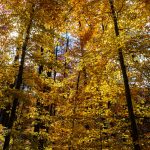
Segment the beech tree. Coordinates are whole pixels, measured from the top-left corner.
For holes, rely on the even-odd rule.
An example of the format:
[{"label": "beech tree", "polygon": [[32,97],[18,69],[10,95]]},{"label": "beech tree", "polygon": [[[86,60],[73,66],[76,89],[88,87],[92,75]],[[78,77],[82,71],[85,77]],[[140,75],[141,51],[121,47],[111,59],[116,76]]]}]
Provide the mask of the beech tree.
[{"label": "beech tree", "polygon": [[15,0],[2,1],[0,5],[0,33],[1,37],[0,48],[0,130],[0,147],[4,150],[12,149],[27,150],[31,149],[36,150],[66,149],[70,150],[87,149],[141,149],[145,150],[149,148],[149,57],[149,4],[148,0],[122,0],[118,1],[110,0],[51,0],[23,0],[19,1]]}]

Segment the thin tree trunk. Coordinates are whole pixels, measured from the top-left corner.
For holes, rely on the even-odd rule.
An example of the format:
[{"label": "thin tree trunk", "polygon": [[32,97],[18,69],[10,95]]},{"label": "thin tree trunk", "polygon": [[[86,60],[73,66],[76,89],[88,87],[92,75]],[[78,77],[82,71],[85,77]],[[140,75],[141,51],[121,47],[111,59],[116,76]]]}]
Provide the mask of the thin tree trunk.
[{"label": "thin tree trunk", "polygon": [[[29,23],[27,27],[25,40],[24,40],[23,44],[22,49],[21,64],[20,64],[18,73],[16,82],[14,87],[16,88],[14,89],[20,90],[22,82],[23,71],[25,59],[26,51],[27,47],[30,34],[30,32],[32,24],[33,17],[34,11],[34,6],[32,6],[32,10],[30,14],[30,19]],[[16,110],[18,105],[18,101],[19,101],[17,97],[15,97],[13,101],[12,107],[9,119],[7,129],[8,127],[8,133],[5,137],[4,145],[3,146],[3,150],[8,150],[9,148],[11,134],[11,130],[13,126],[16,116]]]},{"label": "thin tree trunk", "polygon": [[[135,119],[134,111],[133,110],[133,106],[132,102],[130,89],[129,84],[128,78],[125,65],[122,50],[120,47],[118,50],[119,59],[122,72],[124,82],[125,92],[126,99],[127,103],[129,116],[131,124],[131,131],[132,139],[134,147],[135,150],[140,150],[139,139],[137,127]],[[112,16],[114,24],[114,28],[116,36],[116,37],[119,36],[119,31],[117,19],[114,6],[113,0],[109,0],[111,11],[112,12]]]},{"label": "thin tree trunk", "polygon": [[[84,86],[88,85],[87,84],[87,73],[85,65],[83,64],[84,66],[83,65],[83,70],[84,82]],[[84,49],[81,43],[81,52],[83,60],[83,62],[84,64]]]},{"label": "thin tree trunk", "polygon": [[[34,127],[34,132],[40,133],[38,132],[40,132],[41,124],[41,120],[37,118],[36,121],[37,121]],[[38,150],[43,150],[44,148],[44,140],[43,139],[39,139],[38,142]],[[39,66],[39,70],[38,71],[39,75],[41,75],[43,71],[43,66],[41,63]],[[40,118],[40,107],[42,107],[39,101],[37,99],[37,107],[39,115]],[[41,46],[41,55],[42,57],[43,53],[44,50]]]},{"label": "thin tree trunk", "polygon": [[[55,63],[57,63],[58,55],[58,45],[57,45],[54,51],[55,55]],[[56,75],[57,73],[55,69],[54,70],[54,82],[56,79]]]},{"label": "thin tree trunk", "polygon": [[[42,109],[46,109],[48,111],[49,111],[50,116],[55,116],[56,112],[56,108],[55,110],[56,105],[54,103],[50,104],[50,106],[45,108],[37,99],[37,108],[40,116],[40,112]],[[39,133],[41,128],[43,128],[44,126],[44,125],[41,120],[37,118],[36,120],[37,122],[35,126],[34,127],[34,132],[35,132]],[[46,143],[46,140],[42,138],[41,137],[38,141],[38,150],[43,150],[44,148],[44,143]],[[39,66],[39,71],[38,69],[39,76],[43,71],[43,65],[41,64]],[[57,62],[58,53],[57,55],[58,51],[56,46],[55,53],[55,59]],[[50,77],[52,77],[52,72],[50,71],[51,72],[47,72],[47,76]],[[56,78],[56,72],[54,69],[54,82]],[[44,50],[41,46],[41,55],[43,55],[43,52]],[[46,129],[48,133],[48,129],[46,126],[45,129],[46,127]],[[43,92],[45,92],[45,89],[43,89]],[[43,108],[41,109],[39,108]]]},{"label": "thin tree trunk", "polygon": [[78,93],[80,80],[80,71],[78,74],[76,85],[76,92],[75,96],[73,100],[73,112],[72,127],[72,131],[71,136],[68,147],[68,150],[72,150],[70,149],[74,150],[74,132],[75,124],[76,110],[77,105],[76,101],[78,97]]},{"label": "thin tree trunk", "polygon": [[[9,112],[11,108],[11,104],[9,102],[4,109],[3,107],[0,111],[0,123],[5,127],[9,126],[8,125],[8,123],[10,112]],[[15,64],[19,59],[18,48],[14,59],[14,66]],[[9,88],[13,89],[16,81],[15,80],[13,84],[9,84]]]},{"label": "thin tree trunk", "polygon": [[[69,46],[69,37],[67,35],[67,31],[66,34],[66,40],[67,38],[66,44],[66,48],[65,53],[68,52]],[[67,65],[66,58],[65,58],[64,71],[64,78],[66,78],[67,74],[66,73]]]},{"label": "thin tree trunk", "polygon": [[[83,70],[84,80],[84,85],[88,84],[87,83],[87,77],[86,68],[84,64],[84,56],[85,55],[84,52],[84,43],[83,45],[84,42],[80,36],[80,47],[81,53],[83,60],[83,64],[84,65],[83,68],[82,72]],[[81,31],[82,28],[81,23],[79,20],[79,30]]]}]

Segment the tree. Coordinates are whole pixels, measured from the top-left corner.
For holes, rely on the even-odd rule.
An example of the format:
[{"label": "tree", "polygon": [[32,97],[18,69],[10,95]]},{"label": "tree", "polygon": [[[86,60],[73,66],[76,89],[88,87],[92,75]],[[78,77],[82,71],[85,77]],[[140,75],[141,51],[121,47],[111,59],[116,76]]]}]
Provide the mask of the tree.
[{"label": "tree", "polygon": [[[147,1],[131,0],[130,1],[124,0],[117,1],[109,0],[57,0],[36,0],[32,1],[28,0],[22,1],[11,0],[0,4],[0,32],[2,41],[0,44],[0,121],[3,134],[0,135],[0,142],[4,143],[3,149],[17,149],[21,150],[26,149],[93,149],[148,149],[149,116],[148,113],[149,103],[148,99],[149,89],[149,35],[148,31],[149,25],[148,17],[149,13]],[[9,119],[4,118],[6,115]]]},{"label": "tree", "polygon": [[[129,116],[131,121],[131,125],[132,135],[134,147],[135,150],[139,149],[140,150],[140,147],[138,141],[139,139],[137,127],[135,120],[135,116],[133,110],[133,106],[131,98],[131,94],[129,86],[129,83],[126,71],[123,55],[122,50],[121,48],[118,49],[119,53],[118,51],[119,55],[119,59],[120,63],[123,76],[125,88],[126,97],[128,108]],[[111,8],[112,14],[113,19],[114,23],[115,32],[116,36],[119,36],[119,30],[117,20],[117,16],[116,18],[115,11],[113,1],[114,0],[109,0]]]}]

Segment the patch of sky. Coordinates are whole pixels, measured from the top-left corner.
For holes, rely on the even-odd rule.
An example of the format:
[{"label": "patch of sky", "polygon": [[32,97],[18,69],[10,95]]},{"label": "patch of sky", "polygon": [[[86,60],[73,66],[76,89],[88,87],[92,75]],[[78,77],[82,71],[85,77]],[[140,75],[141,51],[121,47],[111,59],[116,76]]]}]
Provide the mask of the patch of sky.
[{"label": "patch of sky", "polygon": [[65,53],[65,51],[67,44],[67,39],[68,41],[68,48],[69,50],[73,49],[76,45],[76,44],[79,40],[79,39],[73,36],[69,33],[64,33],[62,34],[60,39],[63,38],[64,40],[64,41],[62,45],[58,45],[57,48],[57,54],[60,55]]}]

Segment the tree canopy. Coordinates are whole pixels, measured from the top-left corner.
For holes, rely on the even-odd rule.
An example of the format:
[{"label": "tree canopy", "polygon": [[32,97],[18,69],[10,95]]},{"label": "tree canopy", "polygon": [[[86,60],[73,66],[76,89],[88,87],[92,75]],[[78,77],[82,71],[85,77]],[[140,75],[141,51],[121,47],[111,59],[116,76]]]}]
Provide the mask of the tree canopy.
[{"label": "tree canopy", "polygon": [[7,150],[81,150],[89,150],[147,150],[150,146],[150,114],[149,109],[150,103],[149,99],[150,87],[150,64],[149,29],[150,25],[149,18],[150,2],[147,0],[6,0],[1,0],[0,5],[0,34],[1,38],[0,43],[0,149]]}]

